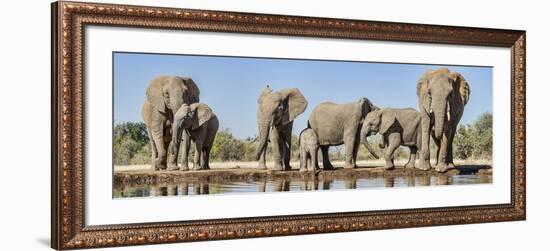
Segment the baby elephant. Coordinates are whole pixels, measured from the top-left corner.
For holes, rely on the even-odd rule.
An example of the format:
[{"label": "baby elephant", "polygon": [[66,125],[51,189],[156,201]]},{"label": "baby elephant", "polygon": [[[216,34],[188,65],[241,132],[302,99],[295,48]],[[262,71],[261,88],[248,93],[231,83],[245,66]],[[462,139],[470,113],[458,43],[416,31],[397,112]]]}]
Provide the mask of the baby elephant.
[{"label": "baby elephant", "polygon": [[[209,169],[209,156],[219,126],[219,122],[216,116],[212,111],[209,106],[203,103],[194,103],[190,105],[184,104],[177,110],[174,116],[174,122],[172,126],[174,141],[179,147],[183,130],[186,130],[190,136],[191,141],[195,143],[195,153],[193,169],[198,170],[205,169]],[[178,149],[174,143],[173,149]],[[179,170],[187,170],[183,168]]]},{"label": "baby elephant", "polygon": [[312,128],[307,128],[302,130],[299,136],[300,158],[300,172],[311,171],[318,171],[319,169],[317,158],[317,154],[319,147],[319,141],[317,135]]},{"label": "baby elephant", "polygon": [[361,131],[361,139],[365,141],[367,136],[380,133],[382,137],[381,148],[386,148],[385,157],[385,168],[390,169],[394,168],[393,156],[396,149],[401,145],[409,147],[410,151],[409,160],[405,167],[414,169],[417,149],[421,149],[421,114],[412,108],[399,109],[385,108],[370,112],[365,118]]}]

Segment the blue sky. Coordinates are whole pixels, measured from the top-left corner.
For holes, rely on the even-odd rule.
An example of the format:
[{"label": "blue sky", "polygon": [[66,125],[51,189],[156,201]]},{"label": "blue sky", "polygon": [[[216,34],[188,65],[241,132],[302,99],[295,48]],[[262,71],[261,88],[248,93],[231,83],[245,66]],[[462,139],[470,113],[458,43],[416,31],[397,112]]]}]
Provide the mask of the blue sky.
[{"label": "blue sky", "polygon": [[[298,134],[307,124],[307,118],[314,107],[321,102],[328,101],[343,103],[355,101],[362,97],[368,97],[376,106],[398,108],[411,107],[418,109],[416,91],[417,80],[426,70],[442,67],[439,65],[356,62],[258,58],[204,56],[125,53],[117,52],[114,57],[114,123],[142,121],[141,109],[145,96],[146,87],[153,78],[160,75],[174,75],[192,77],[199,87],[201,92],[200,100],[210,106],[219,118],[221,128],[229,128],[236,137],[241,139],[257,134],[256,113],[258,96],[265,85],[269,84],[273,90],[296,87],[300,89],[309,103],[307,110],[294,121],[294,133]],[[465,124],[470,123],[484,112],[492,112],[492,67],[458,66],[446,66],[452,71],[460,72],[469,82],[472,93],[461,120]]]}]

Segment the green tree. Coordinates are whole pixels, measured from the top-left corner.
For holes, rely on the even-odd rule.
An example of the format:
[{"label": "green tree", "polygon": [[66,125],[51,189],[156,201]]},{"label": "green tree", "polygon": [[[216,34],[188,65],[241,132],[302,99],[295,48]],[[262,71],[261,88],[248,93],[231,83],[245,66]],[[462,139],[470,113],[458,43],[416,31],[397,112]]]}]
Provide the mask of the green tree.
[{"label": "green tree", "polygon": [[461,159],[492,159],[492,151],[493,147],[492,142],[493,135],[492,134],[492,113],[484,113],[477,118],[471,125],[461,125],[457,130],[453,144],[453,153],[456,158]]},{"label": "green tree", "polygon": [[217,133],[216,137],[213,144],[211,151],[211,158],[221,161],[232,161],[243,160],[245,153],[245,144],[239,140],[233,137],[232,133],[227,129],[223,129]]},{"label": "green tree", "polygon": [[113,132],[113,152],[114,156],[113,160],[115,165],[141,164],[150,162],[151,151],[149,144],[149,140],[145,124],[141,122],[123,122],[115,125]]}]

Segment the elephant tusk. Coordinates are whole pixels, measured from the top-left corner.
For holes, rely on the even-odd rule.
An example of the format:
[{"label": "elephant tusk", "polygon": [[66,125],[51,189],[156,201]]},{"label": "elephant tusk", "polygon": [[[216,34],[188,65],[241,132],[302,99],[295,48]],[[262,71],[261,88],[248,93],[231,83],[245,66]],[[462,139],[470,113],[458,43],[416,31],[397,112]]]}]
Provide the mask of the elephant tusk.
[{"label": "elephant tusk", "polygon": [[447,107],[446,111],[447,111],[446,113],[447,117],[447,121],[450,121],[451,116],[450,111],[450,102],[447,102]]}]

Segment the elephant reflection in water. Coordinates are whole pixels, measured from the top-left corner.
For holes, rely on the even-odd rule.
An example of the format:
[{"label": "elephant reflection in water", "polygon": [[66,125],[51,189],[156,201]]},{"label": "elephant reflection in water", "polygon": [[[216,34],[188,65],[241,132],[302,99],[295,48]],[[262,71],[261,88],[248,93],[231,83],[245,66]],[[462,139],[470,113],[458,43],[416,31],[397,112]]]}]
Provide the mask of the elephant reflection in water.
[{"label": "elephant reflection in water", "polygon": [[384,180],[385,187],[389,188],[394,187],[395,183],[395,178],[391,176],[387,176],[389,177],[385,177]]},{"label": "elephant reflection in water", "polygon": [[173,196],[178,195],[177,190],[177,185],[173,185],[174,184],[170,185],[167,185],[167,196]]},{"label": "elephant reflection in water", "polygon": [[157,196],[166,196],[187,195],[192,195],[209,194],[209,183],[195,183],[191,185],[192,189],[190,192],[189,183],[185,182],[177,185],[174,184],[162,186],[151,186],[149,192],[150,196],[154,197]]},{"label": "elephant reflection in water", "polygon": [[318,186],[319,182],[318,177],[311,175],[307,175],[301,179],[301,189],[299,190],[305,191],[318,190]]},{"label": "elephant reflection in water", "polygon": [[193,184],[193,190],[195,195],[205,194],[209,194],[209,184],[207,183],[197,183]]},{"label": "elephant reflection in water", "polygon": [[436,178],[436,185],[447,185],[452,184],[452,177],[445,175],[437,175]]},{"label": "elephant reflection in water", "polygon": [[318,179],[322,179],[322,190],[330,190],[331,186],[331,185],[333,181],[332,177],[328,176],[322,176]]},{"label": "elephant reflection in water", "polygon": [[180,195],[188,195],[189,191],[188,187],[188,183],[186,182],[183,183],[177,186],[177,194]]},{"label": "elephant reflection in water", "polygon": [[417,183],[418,186],[430,186],[431,182],[431,176],[423,175],[422,176],[418,176]]},{"label": "elephant reflection in water", "polygon": [[167,195],[166,190],[167,192],[166,187],[155,186],[151,186],[150,189],[150,196],[154,197],[157,196],[165,196]]},{"label": "elephant reflection in water", "polygon": [[407,186],[412,187],[416,186],[415,185],[415,176],[413,175],[407,175],[406,180],[406,182]]},{"label": "elephant reflection in water", "polygon": [[258,182],[258,188],[259,192],[266,192],[267,183],[267,179],[265,178],[261,178]]},{"label": "elephant reflection in water", "polygon": [[284,178],[280,179],[277,179],[272,181],[273,190],[274,192],[289,191],[290,187],[290,179]]},{"label": "elephant reflection in water", "polygon": [[357,187],[357,178],[356,176],[352,176],[347,178],[344,180],[345,185],[345,189],[356,189]]}]

